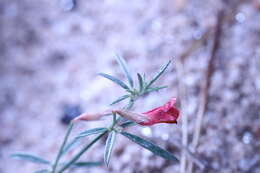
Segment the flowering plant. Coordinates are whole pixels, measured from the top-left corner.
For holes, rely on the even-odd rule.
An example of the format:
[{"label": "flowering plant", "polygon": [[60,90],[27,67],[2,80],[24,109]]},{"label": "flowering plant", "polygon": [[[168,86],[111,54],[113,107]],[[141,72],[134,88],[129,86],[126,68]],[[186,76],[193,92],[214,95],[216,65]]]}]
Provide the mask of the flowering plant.
[{"label": "flowering plant", "polygon": [[[120,56],[116,56],[118,63],[122,69],[128,81],[129,85],[125,84],[124,82],[113,76],[103,73],[99,73],[99,75],[108,79],[123,88],[127,93],[110,104],[112,105],[118,103],[124,100],[128,99],[128,103],[124,108],[117,110],[111,110],[100,113],[93,114],[85,113],[82,114],[73,120],[68,127],[67,131],[58,153],[53,163],[37,156],[21,153],[12,154],[12,157],[29,161],[40,164],[44,164],[50,167],[49,168],[37,171],[34,173],[61,173],[70,168],[98,165],[101,163],[97,162],[78,162],[78,159],[94,144],[103,137],[107,135],[104,153],[104,161],[106,165],[108,165],[116,137],[119,133],[142,147],[167,160],[178,161],[178,160],[173,154],[146,140],[133,134],[127,132],[125,128],[132,125],[150,126],[159,123],[177,123],[177,119],[179,115],[179,111],[174,106],[176,99],[172,98],[166,103],[164,105],[143,113],[137,113],[130,111],[133,105],[138,98],[151,92],[165,88],[168,86],[153,87],[154,82],[165,72],[171,61],[170,61],[159,70],[150,81],[147,82],[144,74],[143,76],[137,73],[138,84],[138,88],[135,88],[133,79],[129,72],[128,68],[124,59]],[[80,133],[70,141],[68,141],[71,132],[75,123],[82,120],[96,120],[104,116],[108,116],[108,114],[112,116],[111,126],[107,127],[88,129]],[[63,163],[60,162],[61,158],[71,149],[75,146],[74,144],[90,135],[97,135],[91,142],[87,144],[67,162]]]}]

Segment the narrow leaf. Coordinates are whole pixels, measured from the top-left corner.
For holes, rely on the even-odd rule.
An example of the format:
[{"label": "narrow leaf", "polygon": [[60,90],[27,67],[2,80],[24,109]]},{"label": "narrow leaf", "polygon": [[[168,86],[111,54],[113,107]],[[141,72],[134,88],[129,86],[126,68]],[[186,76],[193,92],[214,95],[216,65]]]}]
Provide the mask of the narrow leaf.
[{"label": "narrow leaf", "polygon": [[135,125],[136,123],[132,121],[129,120],[125,122],[120,125],[120,126],[124,128],[132,125]]},{"label": "narrow leaf", "polygon": [[145,90],[147,91],[145,93],[153,92],[154,91],[158,91],[162,89],[169,87],[167,86],[162,86],[160,87],[149,88]]},{"label": "narrow leaf", "polygon": [[128,89],[126,91],[132,94],[133,95],[136,93],[132,90]]},{"label": "narrow leaf", "polygon": [[50,172],[46,169],[42,169],[42,170],[35,171],[34,173],[46,173]]},{"label": "narrow leaf", "polygon": [[120,97],[116,100],[114,101],[109,105],[113,105],[128,98],[131,96],[127,95],[124,95]]},{"label": "narrow leaf", "polygon": [[108,136],[106,142],[104,156],[104,160],[107,166],[108,166],[112,150],[115,139],[116,133],[115,131],[111,131]]},{"label": "narrow leaf", "polygon": [[117,84],[123,88],[127,90],[131,90],[130,89],[125,83],[118,79],[110,75],[103,73],[99,73],[99,75],[103,77],[108,79]]},{"label": "narrow leaf", "polygon": [[167,68],[171,62],[170,60],[169,62],[160,69],[148,84],[146,87],[147,88],[148,88],[162,75]]},{"label": "narrow leaf", "polygon": [[73,164],[72,167],[78,167],[76,168],[83,167],[89,167],[98,166],[102,165],[102,162],[77,162]]},{"label": "narrow leaf", "polygon": [[139,84],[139,91],[142,92],[144,87],[144,82],[142,76],[138,73],[137,73]]},{"label": "narrow leaf", "polygon": [[122,57],[118,55],[116,55],[116,58],[118,63],[122,69],[125,75],[128,80],[129,83],[132,88],[133,86],[133,80],[130,74],[126,63],[123,57]]},{"label": "narrow leaf", "polygon": [[126,132],[121,132],[122,136],[123,135],[132,141],[138,144],[146,149],[159,156],[165,159],[169,160],[178,161],[178,160],[174,155],[167,151],[152,143],[142,138]]},{"label": "narrow leaf", "polygon": [[76,137],[76,138],[80,138],[88,136],[93,134],[97,134],[105,132],[107,129],[108,128],[92,128],[94,129],[90,129],[82,132],[77,136]]},{"label": "narrow leaf", "polygon": [[67,129],[67,131],[62,143],[58,153],[54,162],[53,167],[53,172],[56,172],[56,169],[60,159],[63,153],[64,148],[68,140],[68,139],[73,127],[73,125],[74,124],[70,123]]},{"label": "narrow leaf", "polygon": [[37,156],[31,155],[32,154],[18,153],[14,153],[16,154],[12,154],[11,157],[17,159],[28,161],[35,163],[42,164],[50,164],[50,162],[44,159]]},{"label": "narrow leaf", "polygon": [[[71,168],[75,168],[88,167],[98,166],[102,165],[103,162],[98,161],[96,162],[88,161],[90,162],[78,161],[80,162],[76,162],[70,165]],[[60,163],[59,165],[63,166],[67,164],[66,162],[64,163]]]},{"label": "narrow leaf", "polygon": [[146,76],[144,72],[143,76],[143,80],[145,83],[146,80]]},{"label": "narrow leaf", "polygon": [[147,85],[146,80],[146,76],[144,72],[143,77],[143,84],[144,82],[143,86],[144,84],[144,89],[145,89]]}]

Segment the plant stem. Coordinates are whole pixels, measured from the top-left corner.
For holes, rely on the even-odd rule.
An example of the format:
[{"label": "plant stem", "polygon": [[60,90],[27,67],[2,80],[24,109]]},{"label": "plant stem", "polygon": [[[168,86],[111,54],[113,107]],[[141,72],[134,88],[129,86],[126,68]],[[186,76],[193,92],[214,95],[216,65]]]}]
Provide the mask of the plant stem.
[{"label": "plant stem", "polygon": [[131,109],[134,104],[134,101],[137,100],[138,96],[137,98],[134,99],[136,100],[130,100],[128,104],[125,108],[125,110],[127,110]]},{"label": "plant stem", "polygon": [[[60,169],[57,173],[61,173],[65,171],[67,169],[80,158],[82,154],[83,154],[95,143],[109,131],[106,131],[102,133],[92,140],[89,144],[85,145],[85,147],[80,150],[73,158]],[[117,123],[118,122],[121,120],[119,116],[119,118],[116,118],[116,115],[113,115],[113,121],[111,125],[110,125],[108,129],[113,129],[113,128]],[[128,110],[131,109],[134,103],[134,101],[139,97],[135,98],[135,100],[130,100],[128,104],[124,109]],[[51,173],[55,173],[55,170],[53,169],[54,171]],[[63,145],[62,149],[64,147]],[[55,168],[56,170],[56,165]]]},{"label": "plant stem", "polygon": [[[187,88],[182,79],[185,75],[184,62],[179,57],[176,62],[177,69],[178,83],[178,90],[180,94],[180,98],[182,98],[181,102],[181,106],[182,112],[181,110],[182,119],[181,117],[182,127],[182,145],[186,147],[188,143],[188,121],[187,112],[185,108],[186,108],[188,104],[187,101]],[[180,173],[186,173],[186,169],[187,161],[186,153],[184,149],[183,148],[181,152],[180,169]]]},{"label": "plant stem", "polygon": [[68,168],[79,159],[84,152],[85,152],[95,143],[103,136],[108,132],[106,131],[102,133],[95,138],[88,144],[84,146],[85,147],[81,149],[74,157],[59,170],[58,173],[62,173],[63,172]]},{"label": "plant stem", "polygon": [[70,123],[65,136],[63,140],[62,144],[57,155],[52,169],[52,173],[55,173],[57,166],[63,152],[64,147],[67,142],[69,136],[73,127],[73,125],[74,124]]},{"label": "plant stem", "polygon": [[[192,143],[190,148],[192,152],[195,152],[198,144],[201,131],[203,118],[206,112],[208,104],[209,94],[209,90],[211,86],[211,80],[212,74],[214,71],[214,61],[217,55],[216,54],[219,48],[221,43],[221,39],[223,36],[222,32],[223,32],[224,12],[225,11],[221,10],[218,13],[217,19],[215,27],[215,31],[213,40],[213,44],[211,50],[205,75],[204,79],[201,86],[200,99],[197,115],[195,127]],[[188,168],[188,169],[187,173],[192,173],[193,171],[193,163],[191,162]]]},{"label": "plant stem", "polygon": [[116,118],[117,120],[116,113],[113,113],[113,121],[112,125],[115,125],[116,123]]}]

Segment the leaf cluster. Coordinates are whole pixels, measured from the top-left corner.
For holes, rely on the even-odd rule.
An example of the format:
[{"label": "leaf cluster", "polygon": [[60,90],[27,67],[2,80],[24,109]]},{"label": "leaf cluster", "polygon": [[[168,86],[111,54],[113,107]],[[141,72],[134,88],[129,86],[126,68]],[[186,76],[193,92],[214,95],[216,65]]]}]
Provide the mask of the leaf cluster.
[{"label": "leaf cluster", "polygon": [[168,61],[165,65],[163,65],[160,69],[151,79],[152,80],[146,81],[145,73],[143,76],[139,73],[135,74],[137,75],[138,86],[135,86],[134,81],[134,80],[131,75],[125,61],[121,56],[117,55],[116,57],[117,61],[121,68],[124,73],[125,77],[127,78],[128,84],[127,84],[121,80],[111,75],[104,73],[99,73],[99,75],[111,81],[119,86],[125,90],[127,94],[121,96],[111,103],[111,105],[113,105],[127,99],[129,99],[129,101],[134,101],[138,97],[147,94],[151,92],[158,91],[162,89],[167,88],[167,86],[153,86],[153,85],[165,71],[168,67],[172,61]]}]

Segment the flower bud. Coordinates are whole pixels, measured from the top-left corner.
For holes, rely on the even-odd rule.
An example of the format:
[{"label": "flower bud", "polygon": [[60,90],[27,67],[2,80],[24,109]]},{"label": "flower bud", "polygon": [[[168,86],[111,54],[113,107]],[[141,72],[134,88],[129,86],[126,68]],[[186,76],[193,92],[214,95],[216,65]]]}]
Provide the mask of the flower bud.
[{"label": "flower bud", "polygon": [[88,113],[84,113],[80,115],[72,120],[72,123],[75,123],[82,120],[85,121],[95,120],[99,120],[100,118],[104,116],[112,114],[111,113],[111,111],[104,111],[106,112],[98,113],[94,113],[92,114]]}]

